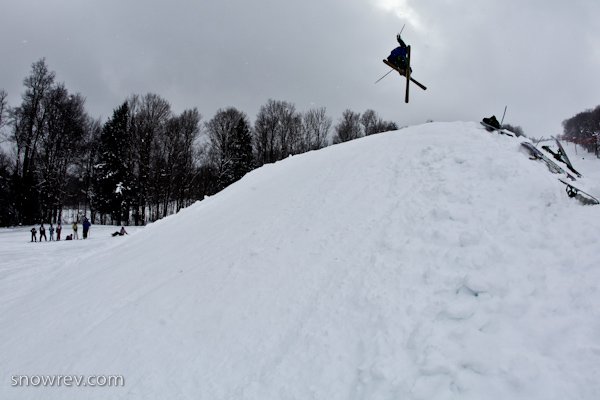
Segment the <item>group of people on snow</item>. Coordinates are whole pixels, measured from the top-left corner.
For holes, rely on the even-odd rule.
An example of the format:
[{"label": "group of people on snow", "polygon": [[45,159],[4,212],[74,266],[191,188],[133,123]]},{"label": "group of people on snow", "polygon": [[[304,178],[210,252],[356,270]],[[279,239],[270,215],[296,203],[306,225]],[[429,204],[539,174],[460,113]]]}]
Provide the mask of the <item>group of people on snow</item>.
[{"label": "group of people on snow", "polygon": [[[32,227],[30,231],[31,233],[31,242],[37,242],[38,238],[37,234],[39,233],[39,242],[46,241],[60,241],[61,239],[62,226],[59,221],[56,227],[51,223],[48,229],[49,239],[46,235],[46,228],[44,227],[44,223],[40,223],[39,231],[36,227]],[[72,225],[72,234],[67,235],[64,240],[79,240],[78,229],[78,221],[74,221]],[[82,224],[83,228],[83,239],[87,239],[91,225],[90,221],[84,216]],[[56,240],[54,237],[54,233],[56,233]]]},{"label": "group of people on snow", "polygon": [[[35,226],[31,228],[31,242],[38,242],[38,232],[39,234],[39,242],[46,241],[61,241],[62,224],[59,222],[56,227],[51,223],[48,229],[49,237],[46,236],[46,229],[43,223],[40,224],[39,231]],[[64,240],[79,240],[78,227],[78,221],[74,221],[72,225],[72,233],[66,236]],[[91,223],[85,216],[82,222],[82,227],[83,239],[88,239]],[[123,225],[120,230],[113,233],[112,237],[128,235],[128,234]],[[56,233],[56,238],[54,237],[54,233]]]},{"label": "group of people on snow", "polygon": [[[49,235],[49,241],[54,241],[54,234],[56,231],[56,240],[59,241],[61,236],[62,228],[60,221],[55,229],[51,222],[48,229]],[[42,239],[48,241],[46,234],[46,230],[42,222],[39,228],[39,240],[41,243]],[[38,231],[35,226],[30,230],[31,234],[31,242],[37,242],[37,235]]]}]

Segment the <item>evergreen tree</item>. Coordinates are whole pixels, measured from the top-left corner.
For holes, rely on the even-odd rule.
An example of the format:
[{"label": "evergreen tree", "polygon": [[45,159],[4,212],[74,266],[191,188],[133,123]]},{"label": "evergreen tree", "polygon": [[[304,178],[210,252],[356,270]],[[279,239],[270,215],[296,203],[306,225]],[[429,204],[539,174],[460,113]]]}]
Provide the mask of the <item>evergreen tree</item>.
[{"label": "evergreen tree", "polygon": [[112,118],[105,123],[100,138],[100,148],[96,174],[96,204],[98,211],[102,214],[111,216],[111,221],[119,223],[123,220],[128,220],[128,209],[125,205],[130,194],[131,173],[127,162],[130,144],[130,133],[128,128],[129,114],[129,108],[127,102],[114,110]]},{"label": "evergreen tree", "polygon": [[234,182],[240,179],[254,168],[254,162],[252,142],[252,135],[249,122],[246,116],[242,113],[241,118],[239,118],[238,122],[233,131],[231,150],[232,152],[232,176]]},{"label": "evergreen tree", "polygon": [[209,160],[217,175],[218,179],[218,191],[232,183],[240,179],[242,176],[253,168],[252,139],[249,122],[245,114],[234,108],[229,108],[226,110],[219,110],[216,114],[207,124],[207,129],[210,142],[209,153]]},{"label": "evergreen tree", "polygon": [[0,149],[0,226],[8,226],[17,222],[15,218],[13,199],[12,200],[13,194],[11,188],[11,182],[10,161],[8,156]]}]

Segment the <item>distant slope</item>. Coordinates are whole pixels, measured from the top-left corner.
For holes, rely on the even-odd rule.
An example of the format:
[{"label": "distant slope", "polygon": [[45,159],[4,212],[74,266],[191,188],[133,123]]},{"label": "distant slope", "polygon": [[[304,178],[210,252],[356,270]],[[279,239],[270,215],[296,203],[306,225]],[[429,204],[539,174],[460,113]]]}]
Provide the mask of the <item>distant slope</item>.
[{"label": "distant slope", "polygon": [[[0,306],[0,398],[37,399],[403,399],[596,399],[600,389],[600,254],[597,243],[600,207],[582,207],[565,196],[561,184],[541,165],[528,160],[515,140],[488,133],[474,123],[430,123],[352,141],[262,167],[219,194],[144,229],[110,251],[96,252],[22,288],[16,279],[13,291],[27,300]],[[124,375],[125,388],[11,388],[10,377],[16,374]]]}]

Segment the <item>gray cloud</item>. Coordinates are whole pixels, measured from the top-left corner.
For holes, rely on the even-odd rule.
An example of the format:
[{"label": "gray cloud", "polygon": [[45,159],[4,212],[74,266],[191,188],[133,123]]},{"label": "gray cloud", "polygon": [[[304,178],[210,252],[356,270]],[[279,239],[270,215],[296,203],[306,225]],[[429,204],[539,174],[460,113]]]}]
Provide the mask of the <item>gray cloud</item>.
[{"label": "gray cloud", "polygon": [[[345,108],[360,112],[372,107],[384,118],[406,125],[432,120],[476,120],[493,113],[499,115],[508,104],[507,122],[523,126],[527,133],[537,136],[561,133],[560,121],[599,103],[596,93],[600,87],[600,52],[595,42],[600,35],[600,26],[592,19],[600,13],[600,3],[593,0],[576,0],[569,2],[528,1],[404,0],[309,0],[301,2],[285,2],[278,0],[163,1],[9,0],[0,14],[0,86],[9,92],[11,105],[18,104],[23,82],[32,62],[42,57],[71,91],[84,94],[90,114],[106,118],[129,94],[156,92],[171,102],[175,111],[196,106],[209,119],[219,107],[236,106],[253,117],[268,98],[291,101],[301,110],[323,105],[336,120]],[[413,75],[429,87],[426,93],[413,86],[411,104],[403,103],[404,81],[393,74],[375,86],[374,81],[388,71],[381,61],[395,45],[395,35],[406,22],[404,37],[413,47]]]}]

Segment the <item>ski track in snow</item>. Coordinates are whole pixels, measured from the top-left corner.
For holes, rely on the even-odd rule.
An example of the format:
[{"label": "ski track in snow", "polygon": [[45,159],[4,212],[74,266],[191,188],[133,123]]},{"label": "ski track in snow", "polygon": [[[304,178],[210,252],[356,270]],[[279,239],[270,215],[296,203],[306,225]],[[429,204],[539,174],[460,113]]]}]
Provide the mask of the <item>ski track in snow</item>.
[{"label": "ski track in snow", "polygon": [[[238,399],[595,399],[600,391],[599,245],[600,207],[583,207],[567,197],[556,177],[521,153],[519,139],[490,134],[474,123],[433,123],[369,137],[290,158],[255,171],[217,195],[147,227],[123,241],[90,250],[58,268],[37,266],[29,257],[30,246],[14,244],[9,257],[16,261],[0,263],[0,374],[0,398],[43,398]],[[24,374],[122,374],[126,380],[125,388],[11,388],[8,376]],[[580,167],[591,183],[600,182],[595,161],[589,160]],[[51,262],[68,257],[58,250],[44,254]]]}]

